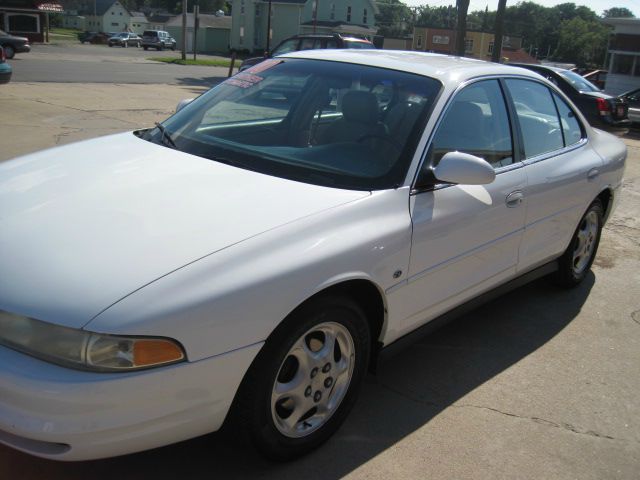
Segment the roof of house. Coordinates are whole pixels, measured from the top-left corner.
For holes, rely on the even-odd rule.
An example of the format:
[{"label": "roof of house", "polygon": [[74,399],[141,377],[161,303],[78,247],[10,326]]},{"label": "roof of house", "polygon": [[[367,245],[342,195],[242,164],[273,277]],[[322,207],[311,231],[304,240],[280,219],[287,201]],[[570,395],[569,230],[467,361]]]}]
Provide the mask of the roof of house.
[{"label": "roof of house", "polygon": [[[119,0],[95,0],[95,2],[90,2],[84,6],[80,11],[80,13],[86,15],[94,15],[94,8],[97,16],[102,16]],[[124,4],[119,4],[128,12],[131,16],[131,13]]]},{"label": "roof of house", "polygon": [[164,23],[168,22],[175,17],[177,16],[174,16],[176,15],[156,13],[146,17],[150,23]]},{"label": "roof of house", "polygon": [[502,49],[502,57],[506,57],[510,63],[522,63],[539,64],[540,62],[536,59],[528,54],[524,49],[515,49],[504,46]]}]

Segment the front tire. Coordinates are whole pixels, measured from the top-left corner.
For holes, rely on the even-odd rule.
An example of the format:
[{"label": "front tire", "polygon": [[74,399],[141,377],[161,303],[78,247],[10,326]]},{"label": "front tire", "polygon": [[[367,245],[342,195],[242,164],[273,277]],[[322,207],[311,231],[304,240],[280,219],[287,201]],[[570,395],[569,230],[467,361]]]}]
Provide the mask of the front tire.
[{"label": "front tire", "polygon": [[326,441],[340,426],[353,406],[367,371],[371,345],[369,325],[360,307],[348,298],[327,296],[313,299],[297,309],[272,333],[248,371],[237,394],[232,417],[245,438],[267,457],[276,460],[287,460],[306,454]]},{"label": "front tire", "polygon": [[556,282],[562,286],[569,287],[573,287],[582,282],[588,273],[594,261],[599,243],[603,226],[604,210],[602,202],[597,198],[589,207],[581,219],[569,245],[569,246],[558,262],[559,269],[556,275]]}]

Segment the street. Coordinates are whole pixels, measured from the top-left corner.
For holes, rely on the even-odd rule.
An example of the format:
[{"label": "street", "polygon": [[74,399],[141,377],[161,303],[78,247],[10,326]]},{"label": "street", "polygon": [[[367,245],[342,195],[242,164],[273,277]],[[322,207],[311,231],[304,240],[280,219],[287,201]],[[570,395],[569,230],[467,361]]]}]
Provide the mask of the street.
[{"label": "street", "polygon": [[[629,149],[622,200],[603,232],[599,251],[591,273],[577,289],[560,290],[544,279],[525,286],[474,311],[410,347],[369,376],[354,409],[336,436],[314,453],[291,463],[271,463],[235,442],[233,432],[217,433],[147,452],[91,462],[65,463],[43,460],[0,446],[0,478],[8,480],[141,479],[147,478],[400,479],[637,479],[640,471],[640,223],[640,136],[634,132],[624,139]],[[133,49],[112,49],[102,46],[75,45],[71,47],[37,47],[12,61],[14,76],[11,83],[0,87],[0,146],[0,161],[42,149],[98,136],[152,125],[171,114],[179,100],[196,96],[226,76],[226,69],[165,65],[143,60],[157,53]]]},{"label": "street", "polygon": [[[218,83],[228,75],[228,68],[222,67],[172,65],[148,60],[152,57],[179,57],[181,52],[151,50],[145,51],[141,48],[110,48],[105,45],[82,44],[78,42],[59,45],[49,45],[35,44],[31,53],[16,55],[10,62],[13,69],[12,82],[111,83],[143,84],[150,83],[185,85],[201,85],[210,87]],[[198,58],[218,58],[202,55]]]}]

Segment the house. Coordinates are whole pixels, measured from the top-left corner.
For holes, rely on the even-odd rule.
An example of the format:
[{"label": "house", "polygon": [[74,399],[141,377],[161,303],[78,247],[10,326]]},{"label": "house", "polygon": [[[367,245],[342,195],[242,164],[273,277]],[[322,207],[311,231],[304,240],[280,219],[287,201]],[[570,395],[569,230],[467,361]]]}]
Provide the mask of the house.
[{"label": "house", "polygon": [[[453,54],[455,50],[456,31],[452,29],[425,27],[414,27],[412,50],[415,50],[446,54]],[[465,56],[485,60],[491,60],[494,44],[494,33],[468,29],[465,34]],[[503,37],[501,57],[513,62],[539,63],[522,49],[522,37],[504,35]]]},{"label": "house", "polygon": [[53,0],[49,1],[23,0],[2,0],[0,6],[0,29],[12,34],[29,38],[30,42],[43,42],[45,39],[45,32],[48,20],[48,13],[62,13],[64,8]]},{"label": "house", "polygon": [[[227,53],[229,49],[230,34],[232,21],[232,17],[228,16],[220,16],[208,14],[198,14],[198,30],[196,38],[197,46],[197,52],[204,53]],[[172,18],[166,22],[165,28],[172,37],[176,39],[178,49],[182,49],[182,14]],[[187,52],[193,52],[194,30],[194,13],[187,13]]]},{"label": "house", "polygon": [[286,38],[297,34],[316,33],[336,33],[363,36],[371,39],[376,32],[374,15],[378,12],[375,0],[271,0],[232,0],[233,16],[230,39],[230,49],[263,52],[267,46],[267,32],[269,5],[271,2],[270,49]]},{"label": "house", "polygon": [[132,15],[130,11],[122,4],[116,0],[94,0],[93,2],[89,2],[86,7],[80,12],[85,18],[85,29],[90,31],[109,32],[118,32],[129,31]]},{"label": "house", "polygon": [[149,23],[144,13],[140,12],[130,12],[131,16],[129,23],[129,30],[141,36],[145,30],[149,29]]},{"label": "house", "polygon": [[609,40],[606,67],[608,71],[605,87],[606,92],[615,95],[640,87],[640,18],[607,18],[601,21],[606,24],[613,26],[613,31]]}]

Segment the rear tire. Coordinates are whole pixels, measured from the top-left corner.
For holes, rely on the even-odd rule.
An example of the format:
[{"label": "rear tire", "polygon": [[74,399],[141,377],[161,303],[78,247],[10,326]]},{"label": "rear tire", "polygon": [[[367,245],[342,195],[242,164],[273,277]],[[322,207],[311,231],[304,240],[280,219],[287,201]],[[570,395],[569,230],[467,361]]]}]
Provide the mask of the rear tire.
[{"label": "rear tire", "polygon": [[143,50],[146,51],[148,50],[148,46],[143,46]]},{"label": "rear tire", "polygon": [[340,426],[353,406],[367,371],[371,346],[369,325],[361,308],[352,300],[342,297],[327,296],[313,299],[297,309],[273,331],[250,367],[238,391],[230,417],[233,431],[238,431],[258,450],[267,457],[276,460],[287,460],[306,454],[326,441]]},{"label": "rear tire", "polygon": [[555,277],[556,283],[565,287],[573,287],[582,282],[587,275],[592,265],[596,255],[601,235],[603,225],[604,209],[601,201],[597,198],[589,207],[581,219],[575,231],[571,241],[567,249],[558,261],[558,270]]}]

